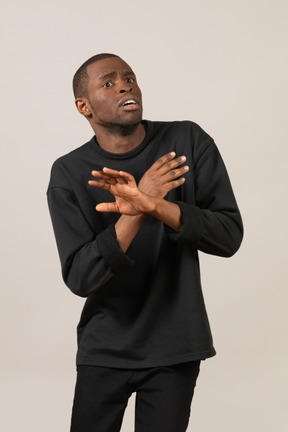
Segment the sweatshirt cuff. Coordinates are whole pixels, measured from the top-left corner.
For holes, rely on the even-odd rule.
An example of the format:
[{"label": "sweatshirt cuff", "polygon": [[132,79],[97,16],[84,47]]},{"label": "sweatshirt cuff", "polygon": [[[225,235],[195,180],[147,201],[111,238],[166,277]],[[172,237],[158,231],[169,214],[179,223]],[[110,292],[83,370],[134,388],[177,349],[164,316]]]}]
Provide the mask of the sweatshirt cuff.
[{"label": "sweatshirt cuff", "polygon": [[178,201],[173,202],[179,206],[181,213],[181,217],[180,221],[181,225],[179,232],[176,231],[166,225],[164,225],[165,230],[171,240],[176,241],[184,241],[196,243],[201,239],[204,233],[204,229],[203,218],[202,210],[198,207],[191,205]]},{"label": "sweatshirt cuff", "polygon": [[128,255],[123,252],[118,243],[116,237],[115,229],[114,225],[110,225],[110,226],[99,234],[96,238],[97,244],[100,252],[106,264],[111,268],[113,272],[117,272],[130,267],[134,264],[134,260],[131,259]]}]

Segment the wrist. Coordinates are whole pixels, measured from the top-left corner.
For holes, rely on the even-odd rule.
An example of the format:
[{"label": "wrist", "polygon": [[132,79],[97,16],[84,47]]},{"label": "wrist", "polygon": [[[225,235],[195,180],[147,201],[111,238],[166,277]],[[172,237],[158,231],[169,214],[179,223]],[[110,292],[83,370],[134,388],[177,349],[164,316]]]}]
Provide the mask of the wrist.
[{"label": "wrist", "polygon": [[145,219],[146,215],[144,212],[143,212],[136,215],[130,215],[122,214],[119,220],[127,220],[128,223],[140,223]]},{"label": "wrist", "polygon": [[115,226],[116,239],[120,247],[125,254],[135,236],[141,227],[142,223],[146,216],[145,214],[140,214],[133,216],[125,215],[121,215],[121,216],[116,223]]},{"label": "wrist", "polygon": [[117,227],[126,225],[129,226],[134,226],[141,225],[146,216],[146,214],[145,213],[141,213],[137,215],[130,215],[122,214],[120,218],[118,220],[115,225]]},{"label": "wrist", "polygon": [[163,204],[165,207],[165,202],[166,202],[163,198],[153,197],[151,197],[151,199],[149,203],[149,207],[147,209],[145,213],[148,214],[149,214],[157,218],[160,216],[164,209]]},{"label": "wrist", "polygon": [[176,204],[168,201],[163,198],[153,198],[153,202],[154,206],[152,210],[146,213],[151,215],[164,223],[174,230],[179,232],[181,225],[181,212],[179,206]]}]

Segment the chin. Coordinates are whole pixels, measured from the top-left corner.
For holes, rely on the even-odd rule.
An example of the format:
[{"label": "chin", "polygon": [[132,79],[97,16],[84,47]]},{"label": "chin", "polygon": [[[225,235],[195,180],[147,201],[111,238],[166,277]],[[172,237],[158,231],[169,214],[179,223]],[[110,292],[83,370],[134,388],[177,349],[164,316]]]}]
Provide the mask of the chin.
[{"label": "chin", "polygon": [[[119,121],[118,124],[122,127],[138,126],[142,121],[142,113],[138,113],[140,112],[136,113],[132,113],[135,115],[126,116],[123,118],[118,117]],[[117,123],[117,122],[118,121],[114,122]]]},{"label": "chin", "polygon": [[118,126],[125,129],[126,128],[134,128],[138,127],[138,126],[142,121],[142,117],[140,120],[136,121],[134,119],[134,122],[127,122],[119,123]]},{"label": "chin", "polygon": [[137,116],[133,117],[135,118],[125,119],[120,119],[110,122],[106,122],[105,126],[106,126],[110,128],[132,129],[130,128],[134,129],[137,128],[142,121],[142,115],[140,116],[141,115]]},{"label": "chin", "polygon": [[[130,116],[130,118],[123,118],[119,117],[116,119],[110,120],[110,121],[102,119],[99,121],[98,119],[97,125],[106,128],[108,131],[109,129],[111,133],[114,133],[124,135],[128,135],[134,132],[141,123],[142,121],[142,114],[142,113],[135,116]],[[94,129],[92,124],[92,128]]]}]

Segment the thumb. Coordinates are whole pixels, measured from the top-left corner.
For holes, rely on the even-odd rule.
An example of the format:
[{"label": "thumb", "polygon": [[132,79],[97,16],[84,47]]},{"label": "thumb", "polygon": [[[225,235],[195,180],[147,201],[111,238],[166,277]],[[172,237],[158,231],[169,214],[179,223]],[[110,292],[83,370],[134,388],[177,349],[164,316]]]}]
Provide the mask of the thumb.
[{"label": "thumb", "polygon": [[112,202],[114,203],[101,203],[96,206],[96,210],[99,212],[115,212],[119,213],[119,209],[116,203],[117,202]]}]

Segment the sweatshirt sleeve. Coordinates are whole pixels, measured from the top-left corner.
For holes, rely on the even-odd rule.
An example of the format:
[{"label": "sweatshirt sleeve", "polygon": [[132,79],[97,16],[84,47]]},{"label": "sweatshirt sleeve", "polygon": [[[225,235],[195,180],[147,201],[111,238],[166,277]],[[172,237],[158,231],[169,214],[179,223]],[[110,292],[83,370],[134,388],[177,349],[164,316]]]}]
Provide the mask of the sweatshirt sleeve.
[{"label": "sweatshirt sleeve", "polygon": [[47,194],[49,208],[56,240],[61,263],[63,280],[73,293],[82,297],[86,297],[93,293],[111,279],[114,274],[132,265],[133,261],[121,249],[116,239],[114,225],[110,226],[97,235],[96,237],[88,223],[72,191],[69,191],[60,187],[53,187],[48,189]]},{"label": "sweatshirt sleeve", "polygon": [[228,174],[220,154],[213,140],[211,138],[205,145],[203,151],[195,155],[193,170],[195,194],[195,205],[191,205],[182,201],[174,201],[179,205],[181,212],[181,227],[179,232],[176,232],[165,226],[165,228],[169,236],[172,240],[189,242],[192,246],[201,251],[210,254],[226,257],[232,256],[239,249],[243,236],[243,228],[241,216],[236,202],[229,178]]}]

